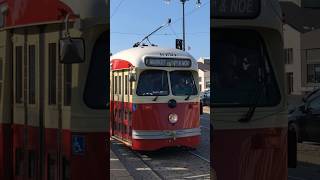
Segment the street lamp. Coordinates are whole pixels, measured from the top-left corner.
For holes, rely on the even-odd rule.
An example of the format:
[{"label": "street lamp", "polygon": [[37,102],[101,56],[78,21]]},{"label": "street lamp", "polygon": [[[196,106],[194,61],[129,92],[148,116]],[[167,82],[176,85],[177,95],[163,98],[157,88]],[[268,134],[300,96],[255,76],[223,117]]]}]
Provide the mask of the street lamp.
[{"label": "street lamp", "polygon": [[[182,26],[183,30],[183,44],[182,48],[184,52],[185,50],[185,3],[189,0],[180,0],[181,4],[182,2],[183,12],[183,28]],[[201,0],[196,0],[196,3],[197,7],[200,7],[201,4]],[[166,4],[167,3],[170,3],[171,0],[164,0]]]}]

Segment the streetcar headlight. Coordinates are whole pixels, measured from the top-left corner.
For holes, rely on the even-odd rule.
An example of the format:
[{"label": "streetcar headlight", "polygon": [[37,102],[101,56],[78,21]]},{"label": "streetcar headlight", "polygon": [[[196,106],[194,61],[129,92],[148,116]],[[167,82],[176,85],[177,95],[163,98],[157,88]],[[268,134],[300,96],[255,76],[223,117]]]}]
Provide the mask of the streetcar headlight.
[{"label": "streetcar headlight", "polygon": [[169,122],[173,124],[177,122],[178,120],[178,115],[176,114],[169,114],[168,121],[169,119]]}]

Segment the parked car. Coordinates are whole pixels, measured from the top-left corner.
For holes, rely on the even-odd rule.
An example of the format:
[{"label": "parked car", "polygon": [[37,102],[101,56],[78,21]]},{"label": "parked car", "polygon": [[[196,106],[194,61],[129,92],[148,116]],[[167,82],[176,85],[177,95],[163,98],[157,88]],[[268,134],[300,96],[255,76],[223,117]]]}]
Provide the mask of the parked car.
[{"label": "parked car", "polygon": [[210,90],[207,90],[203,92],[200,96],[201,101],[204,107],[205,106],[209,106],[210,104]]},{"label": "parked car", "polygon": [[309,141],[316,142],[320,143],[320,90],[316,90],[312,92],[303,97],[302,102],[303,103],[298,106],[290,110],[289,111],[288,119],[289,121],[288,127],[290,131],[294,131],[297,137],[298,142]]}]

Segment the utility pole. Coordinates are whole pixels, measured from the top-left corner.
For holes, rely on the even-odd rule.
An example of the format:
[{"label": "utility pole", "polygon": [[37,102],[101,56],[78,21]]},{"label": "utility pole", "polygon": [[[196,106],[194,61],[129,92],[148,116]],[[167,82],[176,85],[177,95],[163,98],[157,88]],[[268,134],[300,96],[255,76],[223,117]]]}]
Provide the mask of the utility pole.
[{"label": "utility pole", "polygon": [[[180,0],[181,4],[182,2],[183,14],[183,18],[182,16],[183,20],[183,26],[182,24],[183,28],[182,26],[183,32],[183,39],[182,50],[185,51],[185,43],[186,45],[185,36],[185,5],[186,1],[189,1],[187,0]],[[201,5],[201,0],[196,0],[196,5],[199,6]],[[168,3],[169,2],[172,0],[163,0]]]},{"label": "utility pole", "polygon": [[181,0],[183,8],[183,48],[182,48],[184,52],[185,50],[185,2],[188,0]]}]

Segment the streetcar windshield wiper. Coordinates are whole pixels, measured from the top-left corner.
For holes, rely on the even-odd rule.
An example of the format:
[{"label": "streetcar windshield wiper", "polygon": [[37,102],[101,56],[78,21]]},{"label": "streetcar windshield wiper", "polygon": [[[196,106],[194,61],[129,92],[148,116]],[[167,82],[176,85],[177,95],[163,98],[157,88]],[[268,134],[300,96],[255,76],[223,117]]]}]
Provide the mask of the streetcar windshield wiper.
[{"label": "streetcar windshield wiper", "polygon": [[248,111],[247,112],[244,117],[241,118],[237,121],[242,122],[249,122],[252,118],[255,112],[256,107],[258,106],[260,97],[263,92],[263,90],[260,90],[264,88],[262,87],[260,87],[265,85],[265,80],[260,73],[259,78],[259,83],[258,81],[259,85],[257,86],[259,86],[254,93],[252,97],[254,98],[254,103],[250,106]]},{"label": "streetcar windshield wiper", "polygon": [[185,94],[188,96],[184,99],[186,100],[189,100],[192,94],[191,92],[190,94]]},{"label": "streetcar windshield wiper", "polygon": [[159,96],[158,94],[156,97],[155,95],[155,99],[154,97],[153,101],[157,101],[157,100]]}]

